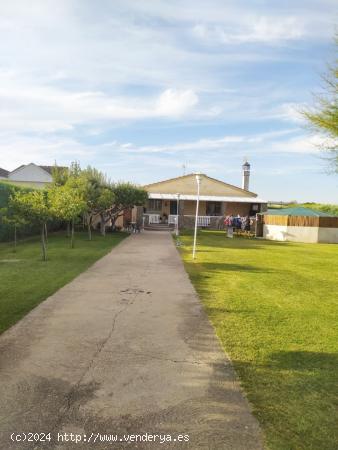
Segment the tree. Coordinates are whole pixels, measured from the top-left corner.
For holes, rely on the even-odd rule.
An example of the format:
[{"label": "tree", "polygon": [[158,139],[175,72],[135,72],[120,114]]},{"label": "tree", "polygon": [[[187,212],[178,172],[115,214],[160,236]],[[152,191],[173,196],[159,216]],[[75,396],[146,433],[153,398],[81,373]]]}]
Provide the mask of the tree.
[{"label": "tree", "polygon": [[16,191],[10,198],[9,207],[12,208],[21,219],[31,223],[39,224],[41,228],[41,238],[42,256],[43,262],[47,260],[46,228],[46,224],[52,217],[48,195],[48,190],[34,190],[36,191],[26,192]]},{"label": "tree", "polygon": [[16,252],[17,244],[17,229],[23,226],[28,224],[27,220],[26,220],[21,216],[19,211],[14,211],[16,210],[12,207],[8,206],[9,207],[1,208],[0,211],[0,215],[2,222],[9,225],[13,227],[13,232],[14,252]]},{"label": "tree", "polygon": [[[77,161],[73,161],[69,168],[64,169],[60,168],[53,168],[53,188],[64,187],[64,189],[60,191],[60,197],[56,200],[58,203],[57,208],[61,208],[58,213],[56,209],[53,210],[54,214],[59,214],[62,219],[67,221],[67,237],[71,237],[71,249],[74,245],[74,227],[76,218],[79,214],[84,212],[85,208],[83,203],[84,195],[84,184],[80,165]],[[76,214],[76,210],[81,212]],[[64,202],[63,207],[62,202]]]},{"label": "tree", "polygon": [[70,183],[66,182],[65,186],[55,186],[50,189],[48,193],[49,197],[50,209],[51,214],[57,218],[62,219],[70,223],[71,223],[71,248],[74,248],[74,240],[75,220],[85,211],[86,205],[82,193],[80,189],[75,189]]},{"label": "tree", "polygon": [[[338,63],[336,61],[334,66],[330,67],[327,75],[322,78],[324,78],[326,93],[318,95],[316,98],[316,104],[314,108],[302,112],[307,120],[313,130],[320,133],[326,137],[326,140],[323,147],[329,154],[330,164],[334,172],[338,173]],[[335,38],[336,45],[338,49],[338,32]]]},{"label": "tree", "polygon": [[81,186],[86,204],[86,211],[85,216],[88,232],[89,240],[91,240],[91,231],[94,218],[100,215],[101,221],[101,233],[105,235],[105,217],[106,211],[114,202],[114,194],[112,190],[111,185],[103,173],[94,168],[88,166],[87,169],[83,170],[81,174],[82,181]]},{"label": "tree", "polygon": [[148,197],[148,193],[144,189],[137,186],[131,183],[123,182],[113,184],[112,189],[113,194],[114,192],[114,203],[106,212],[106,221],[111,221],[112,226],[114,226],[117,218],[123,214],[125,210],[131,209],[135,206],[139,206],[144,205]]},{"label": "tree", "polygon": [[68,168],[64,167],[60,167],[55,164],[52,170],[53,185],[60,186],[61,186],[65,185],[69,177],[70,170]]}]

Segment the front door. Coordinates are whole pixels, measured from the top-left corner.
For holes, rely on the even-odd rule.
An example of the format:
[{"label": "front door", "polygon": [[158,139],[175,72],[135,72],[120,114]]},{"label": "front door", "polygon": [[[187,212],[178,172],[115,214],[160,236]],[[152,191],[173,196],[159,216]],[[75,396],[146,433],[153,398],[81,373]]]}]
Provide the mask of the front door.
[{"label": "front door", "polygon": [[171,199],[170,204],[170,215],[177,215],[177,202],[176,200],[172,201]]}]

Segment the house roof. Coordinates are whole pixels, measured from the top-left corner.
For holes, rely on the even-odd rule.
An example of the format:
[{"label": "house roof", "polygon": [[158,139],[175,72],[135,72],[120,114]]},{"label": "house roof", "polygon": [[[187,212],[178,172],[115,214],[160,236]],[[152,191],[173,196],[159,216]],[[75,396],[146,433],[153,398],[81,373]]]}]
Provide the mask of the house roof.
[{"label": "house roof", "polygon": [[42,165],[38,165],[34,163],[32,163],[25,165],[26,164],[21,165],[15,169],[11,172],[9,173],[13,173],[27,166],[32,165],[36,166],[40,168],[51,175],[54,168],[56,167],[59,169],[67,169],[67,167],[61,166],[54,166],[56,165],[50,166]]},{"label": "house roof", "polygon": [[25,167],[25,165],[21,165],[19,166],[9,173],[13,173],[19,170],[24,167]]},{"label": "house roof", "polygon": [[[266,200],[262,199],[258,197],[232,196],[220,196],[204,195],[200,195],[199,198],[200,201],[207,201],[224,202],[247,203],[267,203]],[[177,200],[177,194],[168,194],[152,193],[148,193],[148,198],[152,199],[173,200]],[[193,195],[179,194],[179,199],[182,200],[193,200],[193,201],[197,200],[197,194]]]},{"label": "house roof", "polygon": [[[156,198],[168,198],[172,195],[180,194],[180,198],[184,199],[184,196],[189,196],[195,199],[197,192],[196,174],[190,174],[150,184],[144,186],[144,188],[152,199],[156,195],[160,196]],[[242,198],[250,199],[252,201],[256,201],[257,195],[251,191],[247,191],[238,187],[210,177],[204,174],[200,174],[201,179],[200,190],[200,198],[205,197],[212,197],[216,201],[224,201],[219,198],[222,197],[229,201],[229,197]]]},{"label": "house roof", "polygon": [[63,170],[61,169],[67,169],[67,167],[63,166],[58,166],[52,165],[54,166],[48,166],[40,165],[39,167],[46,171],[47,172],[52,175],[52,173],[55,168],[59,170],[59,169]]},{"label": "house roof", "polygon": [[332,217],[331,215],[321,211],[314,210],[309,208],[301,207],[291,207],[289,208],[271,209],[261,214],[268,215],[289,216],[297,216],[318,217]]},{"label": "house roof", "polygon": [[7,169],[0,168],[0,177],[6,178],[8,177],[9,171],[5,170]]}]

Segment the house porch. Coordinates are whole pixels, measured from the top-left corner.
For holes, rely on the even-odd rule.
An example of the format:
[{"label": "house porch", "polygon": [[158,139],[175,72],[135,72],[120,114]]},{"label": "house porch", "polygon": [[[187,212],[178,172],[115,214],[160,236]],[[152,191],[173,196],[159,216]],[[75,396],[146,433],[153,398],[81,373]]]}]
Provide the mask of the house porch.
[{"label": "house porch", "polygon": [[[177,196],[170,195],[172,198],[149,198],[144,209],[143,219],[145,226],[153,224],[167,224],[174,227],[178,219],[180,228],[193,228],[195,223],[196,203],[196,199],[177,199]],[[225,215],[229,215],[252,216],[264,210],[264,204],[260,202],[255,202],[253,197],[250,202],[245,199],[241,199],[238,201],[222,201],[201,199],[199,203],[198,221],[197,222],[199,227],[207,227],[213,229],[220,229],[223,225],[223,219]]]}]

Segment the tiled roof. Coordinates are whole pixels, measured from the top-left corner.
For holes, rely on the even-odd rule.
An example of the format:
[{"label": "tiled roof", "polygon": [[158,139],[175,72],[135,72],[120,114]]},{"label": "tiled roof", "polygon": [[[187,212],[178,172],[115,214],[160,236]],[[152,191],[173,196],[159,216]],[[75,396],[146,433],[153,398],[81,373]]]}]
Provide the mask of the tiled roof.
[{"label": "tiled roof", "polygon": [[0,168],[0,177],[4,177],[7,178],[9,173],[10,172],[2,168]]},{"label": "tiled roof", "polygon": [[[59,169],[67,169],[67,167],[60,166],[54,166],[37,165],[37,167],[39,167],[51,175],[52,175],[52,170],[53,172],[54,167],[57,167]],[[14,172],[28,165],[23,164],[25,165],[22,165],[13,170],[13,172]]]},{"label": "tiled roof", "polygon": [[56,167],[58,168],[56,169],[67,169],[67,167],[57,166],[48,166],[40,165],[39,167],[41,168],[50,174],[52,174],[53,169]]}]

